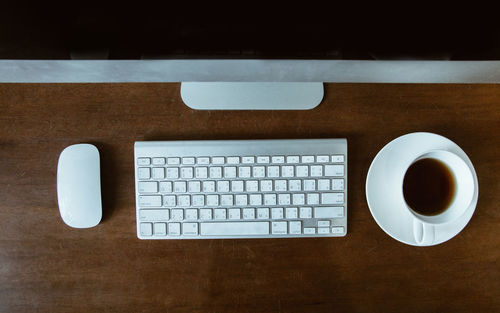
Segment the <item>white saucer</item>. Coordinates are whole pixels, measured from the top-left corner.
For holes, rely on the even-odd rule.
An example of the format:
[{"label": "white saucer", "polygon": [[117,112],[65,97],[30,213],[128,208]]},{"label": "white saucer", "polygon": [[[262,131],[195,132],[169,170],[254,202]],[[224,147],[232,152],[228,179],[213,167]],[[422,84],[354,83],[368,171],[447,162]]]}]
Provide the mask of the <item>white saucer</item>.
[{"label": "white saucer", "polygon": [[476,173],[470,160],[463,150],[456,144],[443,136],[430,133],[421,132],[409,134],[396,138],[385,146],[375,157],[369,169],[366,182],[366,198],[372,215],[379,226],[388,234],[395,239],[409,245],[420,246],[414,239],[413,230],[413,217],[405,208],[395,207],[394,203],[390,201],[391,197],[383,196],[395,191],[393,187],[390,191],[387,181],[389,173],[394,172],[393,169],[419,156],[423,151],[439,149],[446,150],[454,153],[463,159],[472,171],[475,185],[474,195],[471,204],[462,216],[455,221],[449,223],[437,225],[435,229],[435,240],[431,245],[440,244],[454,237],[465,227],[473,215],[478,199],[478,181]]}]

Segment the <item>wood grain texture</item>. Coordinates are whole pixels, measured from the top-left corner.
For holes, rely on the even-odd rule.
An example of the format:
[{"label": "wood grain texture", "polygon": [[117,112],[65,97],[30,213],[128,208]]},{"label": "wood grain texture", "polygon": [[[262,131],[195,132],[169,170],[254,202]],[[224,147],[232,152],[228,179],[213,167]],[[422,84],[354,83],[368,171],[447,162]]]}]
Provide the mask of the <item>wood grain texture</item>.
[{"label": "wood grain texture", "polygon": [[[193,111],[181,103],[178,84],[0,84],[0,312],[372,312],[500,312],[500,183],[498,177],[500,166],[500,85],[439,85],[327,84],[323,103],[314,110],[301,112],[285,111],[258,112],[244,111]],[[322,239],[140,241],[136,238],[134,196],[133,143],[139,140],[293,138],[326,138],[346,137],[349,149],[349,232],[345,238]],[[480,194],[476,212],[467,227],[453,239],[441,245],[425,248],[407,246],[392,239],[379,228],[371,216],[365,200],[364,183],[371,160],[386,143],[401,135],[417,131],[430,131],[446,136],[461,146],[474,163],[479,178]],[[70,229],[60,220],[56,196],[56,167],[59,154],[65,146],[80,142],[94,143],[101,151],[104,219],[96,228],[82,230]]]}]

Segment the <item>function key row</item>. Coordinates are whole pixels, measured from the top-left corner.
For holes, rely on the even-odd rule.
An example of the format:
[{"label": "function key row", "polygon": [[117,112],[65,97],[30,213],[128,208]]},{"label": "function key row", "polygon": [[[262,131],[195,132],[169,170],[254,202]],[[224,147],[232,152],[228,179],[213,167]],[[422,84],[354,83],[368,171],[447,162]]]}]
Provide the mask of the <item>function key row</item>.
[{"label": "function key row", "polygon": [[264,166],[260,165],[250,166],[224,166],[202,167],[152,167],[139,167],[137,171],[137,176],[139,180],[156,179],[190,179],[194,178],[201,179],[220,179],[225,178],[229,179],[236,178],[267,178],[318,177],[342,177],[345,173],[345,169],[343,164],[330,164],[326,165],[274,165]]},{"label": "function key row", "polygon": [[137,165],[142,166],[157,165],[206,165],[213,164],[211,165],[234,164],[282,164],[289,163],[287,164],[304,163],[344,163],[345,159],[344,155],[320,155],[316,156],[310,155],[308,156],[245,156],[241,157],[237,156],[222,157],[224,156],[210,157],[167,157],[169,158],[161,157],[155,157],[151,158],[147,157],[141,157],[137,158]]}]

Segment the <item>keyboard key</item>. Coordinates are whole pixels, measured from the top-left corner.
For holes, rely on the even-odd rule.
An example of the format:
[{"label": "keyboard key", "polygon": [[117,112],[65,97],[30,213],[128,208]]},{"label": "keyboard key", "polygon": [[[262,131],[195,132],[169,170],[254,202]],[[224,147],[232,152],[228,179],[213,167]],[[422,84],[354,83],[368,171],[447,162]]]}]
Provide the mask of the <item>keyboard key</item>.
[{"label": "keyboard key", "polygon": [[195,168],[195,177],[199,179],[203,179],[208,178],[208,168],[206,167],[199,167]]},{"label": "keyboard key", "polygon": [[301,180],[289,180],[288,184],[289,186],[289,190],[292,191],[301,191],[302,189],[302,185]]},{"label": "keyboard key", "polygon": [[314,156],[302,156],[302,163],[314,163],[314,158],[315,160]]},{"label": "keyboard key", "polygon": [[287,222],[272,222],[272,234],[287,234]]},{"label": "keyboard key", "polygon": [[198,157],[196,160],[196,164],[201,165],[206,165],[210,164],[210,160],[209,157]]},{"label": "keyboard key", "polygon": [[184,211],[181,209],[172,209],[171,212],[171,220],[176,221],[182,221],[184,218]]},{"label": "keyboard key", "polygon": [[281,171],[282,169],[282,177],[294,177],[294,166],[282,166]]},{"label": "keyboard key", "polygon": [[193,168],[191,167],[185,167],[181,168],[181,178],[184,179],[189,179],[193,178]]},{"label": "keyboard key", "polygon": [[329,227],[330,225],[330,221],[318,221],[318,225],[316,226],[321,227]]},{"label": "keyboard key", "polygon": [[169,223],[168,226],[168,235],[172,236],[176,236],[180,235],[180,223]]},{"label": "keyboard key", "polygon": [[152,178],[155,179],[164,179],[165,177],[165,169],[163,168],[153,168],[152,171]]},{"label": "keyboard key", "polygon": [[291,195],[289,194],[279,194],[278,197],[278,205],[282,205],[287,206],[285,205],[290,205],[291,201]]},{"label": "keyboard key", "polygon": [[176,181],[175,183],[174,181],[174,186],[173,191],[176,193],[185,193],[187,189],[185,181]]},{"label": "keyboard key", "polygon": [[188,236],[194,235],[198,235],[198,223],[183,223],[182,226],[182,231],[183,235],[190,235]]},{"label": "keyboard key", "polygon": [[200,223],[200,234],[207,236],[240,236],[263,235],[269,235],[269,222],[225,222],[221,223],[211,222],[206,223]]},{"label": "keyboard key", "polygon": [[247,180],[245,184],[245,191],[250,192],[254,192],[258,191],[258,185],[259,185],[258,181],[254,180]]},{"label": "keyboard key", "polygon": [[227,214],[226,209],[214,209],[214,217],[215,219],[224,220],[227,218]]},{"label": "keyboard key", "polygon": [[148,209],[146,210],[140,210],[139,217],[141,220],[148,221],[165,221],[169,220],[169,210],[167,209],[162,209],[156,210]]},{"label": "keyboard key", "polygon": [[289,223],[289,228],[290,234],[300,234],[302,233],[302,229],[301,222],[299,221],[292,221],[290,222]]},{"label": "keyboard key", "polygon": [[250,205],[254,206],[258,206],[262,205],[262,195],[260,194],[251,194],[249,195],[250,199]]},{"label": "keyboard key", "polygon": [[167,231],[166,230],[166,223],[154,223],[153,227],[154,229],[154,234],[160,236],[165,236]]},{"label": "keyboard key", "polygon": [[198,218],[198,213],[197,209],[186,209],[184,213],[185,216],[185,220],[197,220]]},{"label": "keyboard key", "polygon": [[177,196],[177,205],[181,207],[189,207],[191,204],[191,197],[188,195],[181,195]]},{"label": "keyboard key", "polygon": [[329,234],[330,232],[329,228],[327,227],[319,227],[318,230],[318,234]]},{"label": "keyboard key", "polygon": [[220,199],[221,206],[233,206],[234,204],[234,195],[222,195],[221,194]]},{"label": "keyboard key", "polygon": [[166,171],[166,177],[169,179],[177,179],[179,176],[179,169],[177,168],[167,168]]},{"label": "keyboard key", "polygon": [[250,178],[251,176],[251,168],[249,167],[239,167],[238,172],[238,177],[243,178]]},{"label": "keyboard key", "polygon": [[332,179],[332,190],[336,191],[340,191],[344,190],[344,179]]},{"label": "keyboard key", "polygon": [[247,208],[243,209],[243,219],[255,219],[255,209],[251,208]]},{"label": "keyboard key", "polygon": [[225,180],[226,181],[217,181],[217,192],[221,193],[225,192],[229,192],[230,190],[230,185],[229,181]]},{"label": "keyboard key", "polygon": [[326,191],[330,190],[330,180],[326,179],[319,179],[318,182],[318,190],[322,191]]},{"label": "keyboard key", "polygon": [[152,160],[152,164],[155,165],[165,165],[166,163],[166,162],[165,158],[159,157],[161,158],[153,158]]},{"label": "keyboard key", "polygon": [[164,205],[164,206],[169,207],[175,207],[177,202],[176,201],[176,196],[172,196],[168,195],[163,197]]},{"label": "keyboard key", "polygon": [[164,181],[159,183],[159,191],[162,193],[168,193],[172,192],[172,182],[171,182]]},{"label": "keyboard key", "polygon": [[183,157],[182,160],[182,164],[185,165],[194,165],[195,163],[195,158],[193,157]]},{"label": "keyboard key", "polygon": [[296,169],[296,176],[299,177],[307,177],[309,174],[309,167],[307,166],[297,166]]},{"label": "keyboard key", "polygon": [[270,162],[270,160],[269,156],[257,156],[257,163],[262,164],[266,164]]},{"label": "keyboard key", "polygon": [[138,178],[142,180],[145,179],[150,179],[151,175],[151,171],[150,168],[138,168],[137,172]]},{"label": "keyboard key", "polygon": [[140,234],[143,236],[152,236],[153,232],[152,223],[140,223]]},{"label": "keyboard key", "polygon": [[225,163],[225,161],[224,157],[212,157],[212,164],[217,165],[221,165]]},{"label": "keyboard key", "polygon": [[283,219],[284,215],[283,214],[283,208],[272,208],[271,211],[271,218],[274,219]]},{"label": "keyboard key", "polygon": [[319,204],[319,194],[315,193],[308,193],[307,196],[307,204],[313,205],[315,204]]},{"label": "keyboard key", "polygon": [[316,189],[316,181],[314,180],[304,180],[303,185],[304,183],[304,191],[315,191]]},{"label": "keyboard key", "polygon": [[333,176],[344,176],[344,165],[325,165],[325,172],[324,176],[330,177]]},{"label": "keyboard key", "polygon": [[268,219],[269,217],[269,208],[258,208],[257,211],[257,218],[260,219]]},{"label": "keyboard key", "polygon": [[344,227],[338,226],[336,227],[332,227],[331,232],[332,230],[332,234],[343,234],[344,232]]},{"label": "keyboard key", "polygon": [[237,171],[236,167],[224,167],[224,177],[227,178],[235,178],[237,175]]},{"label": "keyboard key", "polygon": [[274,178],[279,177],[279,166],[269,166],[267,169],[267,177]]},{"label": "keyboard key", "polygon": [[273,184],[272,180],[264,180],[260,181],[260,183],[261,188],[259,189],[263,192],[266,192],[273,191]]},{"label": "keyboard key", "polygon": [[139,206],[142,207],[155,207],[162,206],[162,197],[158,195],[152,196],[141,196],[143,195],[139,196]]},{"label": "keyboard key", "polygon": [[211,167],[209,171],[210,172],[209,175],[210,178],[215,179],[222,178],[222,167]]},{"label": "keyboard key", "polygon": [[205,206],[205,196],[203,195],[192,195],[191,199],[192,205],[193,206],[197,207],[201,207]]},{"label": "keyboard key", "polygon": [[203,181],[202,184],[202,188],[203,192],[208,193],[216,192],[215,191],[215,181]]},{"label": "keyboard key", "polygon": [[232,157],[227,157],[227,164],[239,164],[240,162],[240,157],[234,156]]},{"label": "keyboard key", "polygon": [[231,220],[240,219],[241,217],[241,213],[239,208],[237,209],[233,209],[235,208],[228,210],[229,219]]},{"label": "keyboard key", "polygon": [[315,207],[314,210],[314,217],[317,218],[340,218],[344,216],[344,208],[342,207]]},{"label": "keyboard key", "polygon": [[253,174],[252,172],[253,177],[257,178],[261,178],[265,177],[265,167],[263,166],[257,166],[253,167]]},{"label": "keyboard key", "polygon": [[206,206],[214,207],[219,206],[219,196],[214,194],[209,194],[211,195],[206,195]]},{"label": "keyboard key", "polygon": [[316,157],[317,162],[320,163],[326,163],[330,162],[330,157],[327,155],[320,155]]},{"label": "keyboard key", "polygon": [[248,204],[248,196],[245,194],[237,194],[239,195],[235,195],[235,205],[238,206],[247,206]]},{"label": "keyboard key", "polygon": [[324,204],[343,204],[344,202],[344,193],[322,193],[321,196],[321,203]]},{"label": "keyboard key", "polygon": [[275,191],[281,192],[283,191],[287,191],[287,181],[285,180],[276,180],[274,181],[275,185]]},{"label": "keyboard key", "polygon": [[151,182],[141,181],[139,182],[138,183],[138,189],[139,193],[154,193],[158,192],[158,183],[156,182]]},{"label": "keyboard key", "polygon": [[167,158],[167,164],[170,165],[179,165],[180,163],[180,158],[178,157],[169,157],[171,158]]},{"label": "keyboard key", "polygon": [[287,219],[293,219],[298,218],[298,208],[294,207],[289,207],[287,208],[286,209],[286,215],[285,215]]},{"label": "keyboard key", "polygon": [[137,161],[137,165],[142,166],[147,166],[151,164],[150,158],[138,158]]},{"label": "keyboard key", "polygon": [[211,220],[212,218],[212,209],[200,209],[200,213],[199,211],[200,216],[200,220]]},{"label": "keyboard key", "polygon": [[305,204],[305,194],[293,194],[292,199],[292,203],[295,205],[301,205]]},{"label": "keyboard key", "polygon": [[201,192],[201,182],[199,181],[189,181],[188,184],[188,192],[195,193]]},{"label": "keyboard key", "polygon": [[277,201],[276,198],[276,194],[264,194],[264,204],[269,206],[276,205]]},{"label": "keyboard key", "polygon": [[314,234],[316,233],[316,229],[315,228],[311,228],[307,227],[308,228],[304,228],[304,234]]},{"label": "keyboard key", "polygon": [[290,164],[299,163],[300,161],[300,160],[299,156],[287,156],[286,159],[286,163],[292,163]]},{"label": "keyboard key", "polygon": [[251,156],[246,156],[242,157],[242,163],[247,164],[251,164],[255,163],[255,157]]},{"label": "keyboard key", "polygon": [[271,158],[271,162],[276,164],[280,164],[285,163],[285,157],[283,156],[274,156]]},{"label": "keyboard key", "polygon": [[343,163],[344,161],[344,155],[332,155],[332,163]]},{"label": "keyboard key", "polygon": [[312,165],[314,166],[310,166],[310,171],[311,177],[319,177],[323,176],[323,166],[319,165]]},{"label": "keyboard key", "polygon": [[312,208],[310,207],[300,207],[300,218],[312,218]]},{"label": "keyboard key", "polygon": [[244,184],[242,180],[233,180],[231,183],[231,192],[243,192],[244,187],[243,186]]}]

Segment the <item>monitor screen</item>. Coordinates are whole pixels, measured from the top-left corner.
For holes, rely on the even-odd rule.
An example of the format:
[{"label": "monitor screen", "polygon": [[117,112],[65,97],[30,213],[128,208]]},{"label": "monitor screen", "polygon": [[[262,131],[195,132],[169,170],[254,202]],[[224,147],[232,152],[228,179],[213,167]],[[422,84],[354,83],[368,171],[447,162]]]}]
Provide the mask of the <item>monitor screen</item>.
[{"label": "monitor screen", "polygon": [[413,16],[410,10],[381,17],[370,13],[369,9],[362,12],[324,9],[320,8],[297,10],[290,14],[286,11],[264,8],[250,10],[243,4],[220,13],[212,7],[192,9],[187,5],[169,5],[161,8],[137,5],[128,9],[98,6],[77,7],[61,11],[61,7],[40,4],[34,7],[9,6],[0,11],[0,59],[37,60],[68,60],[76,56],[118,60],[163,59],[317,59],[362,60],[410,59],[417,60],[500,60],[500,24],[487,18],[471,23],[463,16],[423,15]]}]

